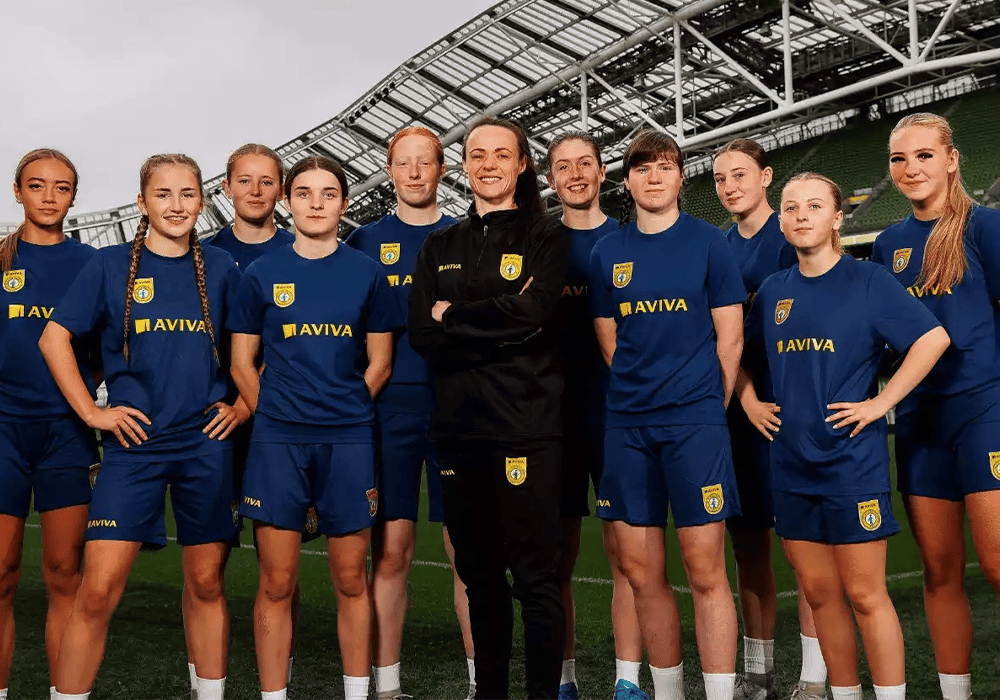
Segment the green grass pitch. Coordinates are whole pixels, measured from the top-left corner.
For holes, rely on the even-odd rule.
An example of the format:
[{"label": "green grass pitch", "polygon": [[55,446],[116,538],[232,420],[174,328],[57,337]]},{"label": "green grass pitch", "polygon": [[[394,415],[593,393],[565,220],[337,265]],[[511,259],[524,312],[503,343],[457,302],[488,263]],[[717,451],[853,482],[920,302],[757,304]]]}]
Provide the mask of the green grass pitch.
[{"label": "green grass pitch", "polygon": [[[180,612],[180,548],[173,544],[161,552],[143,553],[133,570],[125,596],[111,624],[107,653],[93,693],[93,699],[187,698],[189,685]],[[464,656],[451,601],[451,575],[446,566],[439,525],[420,521],[415,566],[411,578],[411,604],[404,641],[402,668],[404,691],[416,698],[464,698],[467,690]],[[306,546],[301,565],[302,611],[291,685],[295,698],[313,700],[344,697],[336,634],[335,601],[321,541]],[[611,587],[596,518],[584,519],[581,556],[577,568],[577,672],[582,698],[610,698],[614,677],[614,650],[610,624]],[[918,556],[897,496],[894,510],[904,529],[889,542],[890,591],[902,623],[906,640],[908,697],[921,700],[940,697],[923,610]],[[48,682],[43,640],[45,597],[39,570],[41,538],[34,515],[27,528],[22,579],[15,605],[17,623],[15,656],[10,685],[10,698],[48,698]],[[253,549],[243,548],[232,555],[227,573],[227,590],[232,622],[232,643],[226,696],[232,700],[259,698],[252,637],[252,605],[258,579]],[[967,581],[976,627],[972,686],[978,698],[1000,698],[1000,622],[996,597],[975,565],[969,566]],[[779,552],[775,563],[780,594],[776,657],[780,688],[786,690],[797,680],[800,657],[793,574]],[[705,698],[695,644],[691,598],[684,592],[677,594],[683,621],[686,696],[690,700]],[[676,587],[686,585],[673,532],[667,532],[669,578]],[[516,637],[512,684],[513,697],[523,697],[523,647]],[[641,679],[644,690],[653,690],[645,667]],[[871,680],[863,667],[863,682],[870,692]],[[970,543],[969,562],[976,561]],[[730,560],[731,579],[736,569]]]}]

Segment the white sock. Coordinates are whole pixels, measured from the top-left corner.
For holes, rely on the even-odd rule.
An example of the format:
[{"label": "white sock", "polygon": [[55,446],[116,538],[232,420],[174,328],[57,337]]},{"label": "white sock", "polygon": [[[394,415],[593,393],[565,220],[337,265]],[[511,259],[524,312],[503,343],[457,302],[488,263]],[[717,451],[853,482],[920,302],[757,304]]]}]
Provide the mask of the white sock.
[{"label": "white sock", "polygon": [[735,673],[703,673],[704,682],[706,690],[706,700],[732,700],[735,688],[736,677]]},{"label": "white sock", "polygon": [[905,695],[906,683],[894,686],[882,686],[874,685],[876,700],[905,700]]},{"label": "white sock", "polygon": [[353,677],[345,675],[343,677],[344,681],[345,695],[345,700],[367,700],[369,687],[369,677]]},{"label": "white sock", "polygon": [[82,694],[66,694],[55,692],[54,695],[54,700],[89,700],[90,692]]},{"label": "white sock", "polygon": [[397,691],[401,689],[400,672],[400,663],[398,662],[391,666],[374,668],[376,692],[381,693],[391,691]]},{"label": "white sock", "polygon": [[864,700],[860,683],[859,685],[851,687],[837,687],[831,686],[832,700]]},{"label": "white sock", "polygon": [[800,633],[802,653],[802,667],[799,679],[804,682],[815,683],[825,683],[827,679],[827,668],[823,658],[818,639],[814,637],[808,637]]},{"label": "white sock", "polygon": [[639,677],[641,666],[641,662],[635,662],[618,659],[615,660],[616,672],[615,684],[620,680],[625,680],[630,682],[639,687]]},{"label": "white sock", "polygon": [[195,665],[192,663],[188,663],[189,676],[191,689],[197,690],[197,678]]},{"label": "white sock", "polygon": [[[4,688],[0,689],[0,700],[7,700],[8,692],[8,688]],[[50,695],[51,693],[51,688],[50,690]]]},{"label": "white sock", "polygon": [[475,659],[466,657],[470,685],[475,685],[476,680],[475,667]]},{"label": "white sock", "polygon": [[[50,686],[50,700],[54,700],[55,690],[55,686]],[[6,698],[6,694],[2,697]]]},{"label": "white sock", "polygon": [[287,679],[286,684],[290,685],[292,677],[292,667],[293,657],[289,656],[288,668]]},{"label": "white sock", "polygon": [[654,687],[654,700],[684,700],[683,687],[683,662],[672,668],[656,668],[650,665]]},{"label": "white sock", "polygon": [[577,681],[575,671],[575,659],[565,659],[562,664],[562,673],[560,683],[562,685],[569,683],[576,685]]},{"label": "white sock", "polygon": [[223,700],[225,687],[226,678],[218,679],[204,679],[199,677],[196,679],[197,685],[198,700]]},{"label": "white sock", "polygon": [[262,700],[287,700],[287,687],[277,691],[267,692],[262,691],[261,696]]},{"label": "white sock", "polygon": [[971,674],[944,674],[938,673],[943,700],[970,700],[971,696]]},{"label": "white sock", "polygon": [[762,675],[773,671],[774,665],[773,657],[774,651],[774,640],[763,640],[744,637],[744,673]]}]

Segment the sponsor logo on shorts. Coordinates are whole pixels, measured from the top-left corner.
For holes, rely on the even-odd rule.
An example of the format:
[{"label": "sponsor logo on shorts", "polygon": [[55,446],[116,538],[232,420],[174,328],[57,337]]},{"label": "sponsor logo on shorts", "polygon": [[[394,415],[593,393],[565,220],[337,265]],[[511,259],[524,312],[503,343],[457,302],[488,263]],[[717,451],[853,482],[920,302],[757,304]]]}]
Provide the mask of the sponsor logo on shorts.
[{"label": "sponsor logo on shorts", "polygon": [[310,505],[307,510],[304,523],[304,531],[310,535],[315,534],[318,530],[318,515],[315,506]]},{"label": "sponsor logo on shorts", "polygon": [[150,302],[154,296],[154,282],[153,278],[139,278],[135,280],[132,296],[135,302],[144,304]]},{"label": "sponsor logo on shorts", "polygon": [[412,285],[413,281],[411,275],[405,275],[402,279],[402,283],[401,280],[400,275],[387,275],[387,279],[391,287]]},{"label": "sponsor logo on shorts", "polygon": [[527,457],[506,457],[506,476],[509,483],[516,486],[522,484],[526,480],[527,472]]},{"label": "sponsor logo on shorts", "polygon": [[273,298],[276,305],[281,308],[285,308],[289,306],[294,302],[295,296],[295,285],[292,283],[288,284],[273,284]]},{"label": "sponsor logo on shorts", "polygon": [[511,281],[516,279],[521,275],[522,269],[522,256],[515,254],[503,254],[501,258],[500,267],[501,276],[505,279]]},{"label": "sponsor logo on shorts", "polygon": [[912,252],[912,248],[902,248],[894,251],[893,256],[893,271],[898,274],[905,270],[908,265]]},{"label": "sponsor logo on shorts", "polygon": [[101,465],[99,462],[90,466],[88,470],[89,474],[89,481],[92,488],[95,488]]},{"label": "sponsor logo on shorts", "polygon": [[378,508],[378,492],[377,488],[367,489],[366,494],[368,499],[369,509],[369,516],[375,516]]},{"label": "sponsor logo on shorts", "polygon": [[88,521],[87,528],[117,528],[116,520],[112,519],[94,519]]},{"label": "sponsor logo on shorts", "polygon": [[774,320],[776,325],[780,325],[786,321],[787,319],[793,304],[794,299],[784,299],[778,301],[775,309]]},{"label": "sponsor logo on shorts", "polygon": [[613,266],[613,273],[612,280],[615,288],[623,288],[628,285],[632,278],[633,266],[633,262],[625,262],[623,263],[615,263]]},{"label": "sponsor logo on shorts", "polygon": [[878,500],[871,500],[858,503],[859,520],[863,528],[870,532],[878,530],[882,523],[882,518]]},{"label": "sponsor logo on shorts", "polygon": [[254,507],[261,508],[262,506],[260,499],[254,498],[248,496],[244,496],[243,500],[244,504]]},{"label": "sponsor logo on shorts", "polygon": [[397,242],[393,243],[382,243],[380,246],[380,259],[383,264],[390,265],[395,263],[399,260],[400,252],[400,243]]},{"label": "sponsor logo on shorts", "polygon": [[1000,452],[990,452],[989,455],[991,472],[996,479],[1000,481]]},{"label": "sponsor logo on shorts", "polygon": [[234,526],[239,526],[239,503],[237,500],[233,500],[230,505],[232,518]]},{"label": "sponsor logo on shorts", "polygon": [[611,507],[611,504],[609,500],[601,499],[597,499],[596,503],[598,508],[599,507]]},{"label": "sponsor logo on shorts", "polygon": [[703,503],[705,509],[709,514],[714,515],[718,514],[724,508],[724,496],[721,484],[709,485],[711,486],[702,487]]},{"label": "sponsor logo on shorts", "polygon": [[3,287],[6,292],[15,293],[23,289],[25,282],[25,270],[21,269],[19,270],[10,270],[3,273]]}]

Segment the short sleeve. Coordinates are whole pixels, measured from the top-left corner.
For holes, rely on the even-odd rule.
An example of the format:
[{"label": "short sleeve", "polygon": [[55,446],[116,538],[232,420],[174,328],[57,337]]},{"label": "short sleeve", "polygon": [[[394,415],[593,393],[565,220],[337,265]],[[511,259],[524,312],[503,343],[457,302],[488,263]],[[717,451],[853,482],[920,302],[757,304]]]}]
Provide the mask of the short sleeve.
[{"label": "short sleeve", "polygon": [[608,282],[611,276],[603,271],[599,248],[595,246],[591,252],[588,270],[588,292],[591,317],[598,318],[615,318],[615,311],[610,286]]},{"label": "short sleeve", "polygon": [[1000,300],[1000,214],[991,210],[976,211],[974,217],[981,219],[970,224],[974,227],[975,242],[979,253],[987,287],[991,300],[995,301]]},{"label": "short sleeve", "polygon": [[98,329],[108,315],[105,285],[105,272],[104,255],[99,253],[91,258],[77,276],[66,292],[53,313],[51,320],[63,327],[74,336],[86,335]]},{"label": "short sleeve", "polygon": [[720,233],[712,236],[709,248],[708,274],[707,285],[708,291],[709,307],[713,309],[736,304],[742,304],[748,297],[742,278],[741,272],[732,253],[730,245]]},{"label": "short sleeve", "polygon": [[897,352],[904,353],[913,342],[929,331],[941,324],[932,313],[900,284],[891,275],[883,266],[873,267],[869,280],[866,306],[868,310],[869,318],[876,334]]},{"label": "short sleeve", "polygon": [[226,322],[226,328],[231,332],[258,336],[262,335],[266,308],[264,297],[262,293],[260,281],[252,269],[239,280],[234,304]]},{"label": "short sleeve", "polygon": [[405,328],[406,324],[398,302],[389,285],[385,275],[377,272],[373,275],[373,281],[370,287],[370,295],[367,307],[367,316],[366,323],[368,333],[380,333],[391,332]]}]

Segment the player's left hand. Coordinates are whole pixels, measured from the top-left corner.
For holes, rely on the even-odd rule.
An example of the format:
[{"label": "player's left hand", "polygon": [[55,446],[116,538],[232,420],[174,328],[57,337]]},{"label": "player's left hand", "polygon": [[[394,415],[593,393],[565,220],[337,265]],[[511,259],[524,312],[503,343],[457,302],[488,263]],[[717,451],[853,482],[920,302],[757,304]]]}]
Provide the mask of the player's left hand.
[{"label": "player's left hand", "polygon": [[878,396],[858,403],[848,402],[840,402],[829,404],[827,408],[836,412],[825,419],[827,423],[834,422],[834,429],[840,429],[853,423],[857,424],[848,437],[854,437],[867,425],[880,419],[886,415],[891,407],[886,407]]},{"label": "player's left hand", "polygon": [[212,439],[225,440],[235,428],[248,420],[250,413],[239,401],[236,405],[230,405],[220,401],[208,407],[205,411],[206,414],[213,410],[217,411],[215,415],[202,431]]},{"label": "player's left hand", "polygon": [[431,314],[433,319],[439,323],[443,323],[443,315],[447,309],[451,306],[451,302],[447,301],[437,301],[432,308]]}]

